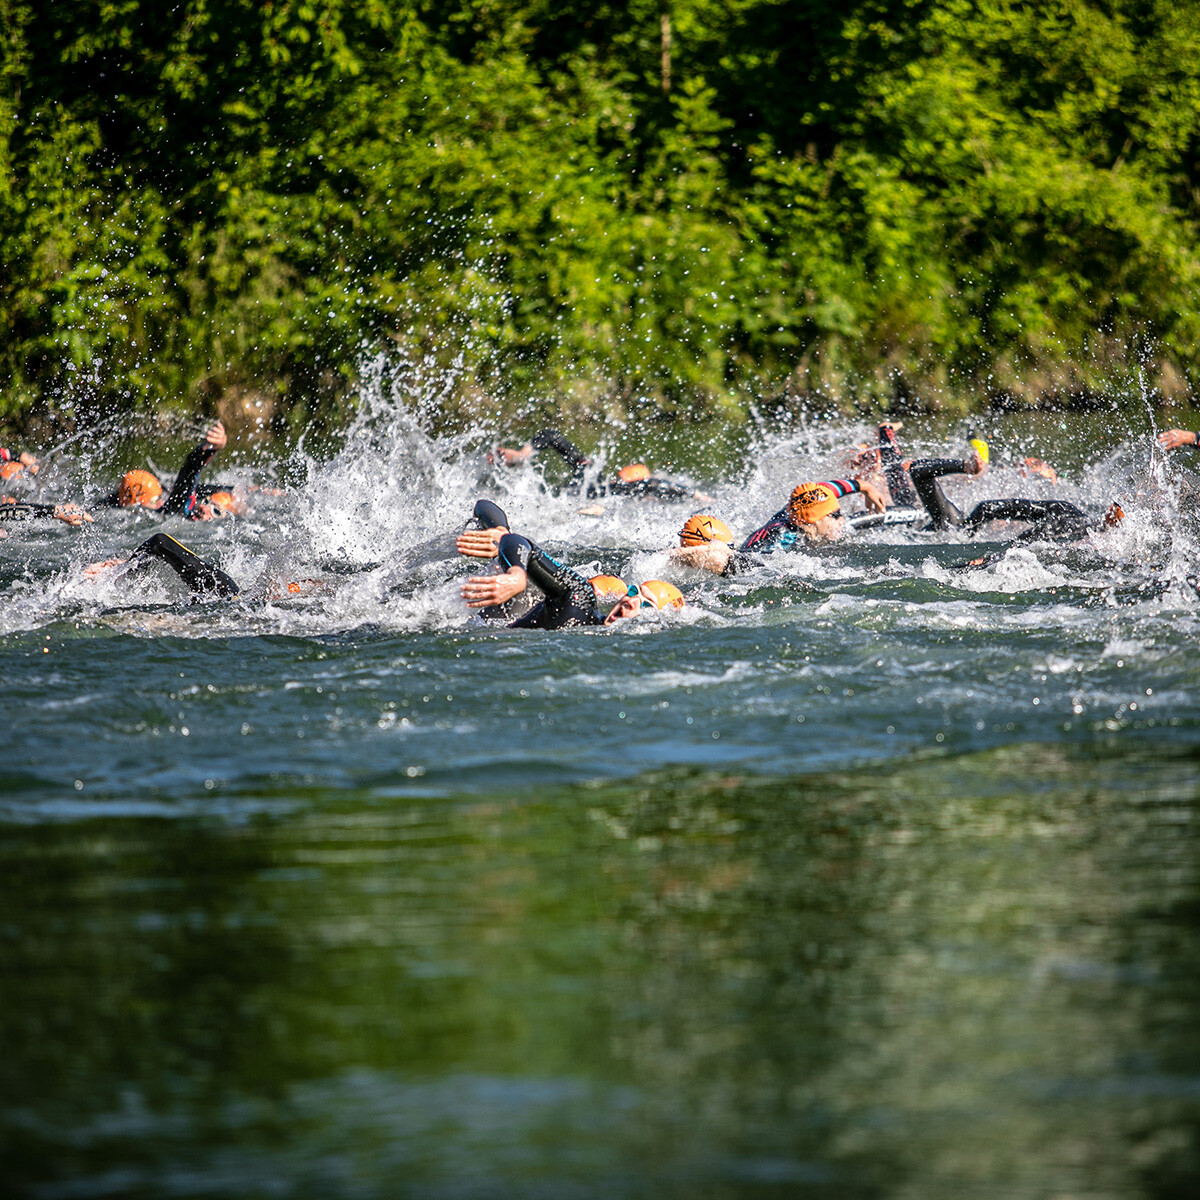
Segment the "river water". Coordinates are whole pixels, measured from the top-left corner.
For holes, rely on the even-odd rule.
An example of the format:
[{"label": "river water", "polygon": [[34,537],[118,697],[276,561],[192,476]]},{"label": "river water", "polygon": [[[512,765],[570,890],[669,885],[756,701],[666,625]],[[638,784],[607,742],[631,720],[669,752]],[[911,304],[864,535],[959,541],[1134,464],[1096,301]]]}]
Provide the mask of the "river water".
[{"label": "river water", "polygon": [[[1004,546],[988,567],[959,569],[981,550],[953,535],[866,534],[828,550],[786,555],[730,580],[671,572],[663,552],[692,507],[717,512],[742,536],[777,510],[796,482],[843,472],[846,448],[874,430],[835,420],[725,431],[681,463],[716,499],[695,507],[609,499],[595,516],[579,496],[546,494],[532,471],[487,468],[476,437],[435,438],[377,385],[339,451],[279,466],[290,487],[242,519],[203,526],[110,512],[83,530],[11,525],[0,547],[0,662],[9,710],[0,801],[0,1192],[17,1197],[648,1198],[1184,1197],[1200,1181],[1200,609],[1185,450],[1162,462],[1142,428],[1113,428],[1111,416],[995,417],[987,427],[997,462],[985,477],[947,485],[959,500],[1038,493],[1127,508],[1122,527],[1076,547]],[[681,583],[690,607],[609,630],[513,631],[484,627],[463,608],[451,538],[481,494],[500,500],[514,525],[576,565]],[[245,583],[249,600],[190,604],[170,574],[85,579],[82,564],[126,551],[163,527]],[[962,454],[966,430],[948,425],[903,430],[911,451]],[[1002,464],[1022,451],[1053,460],[1064,474],[1056,489]],[[66,493],[96,464],[60,462],[43,486]],[[317,576],[322,587],[276,600],[269,583]],[[265,465],[235,456],[219,478],[264,478]],[[633,432],[613,435],[612,462],[629,458]]]}]

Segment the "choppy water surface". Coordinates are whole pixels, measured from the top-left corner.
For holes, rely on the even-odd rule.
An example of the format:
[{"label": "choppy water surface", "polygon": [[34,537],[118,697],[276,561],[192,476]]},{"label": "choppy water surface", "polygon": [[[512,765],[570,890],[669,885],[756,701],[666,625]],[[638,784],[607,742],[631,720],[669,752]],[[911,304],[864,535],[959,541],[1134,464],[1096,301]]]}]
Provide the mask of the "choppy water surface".
[{"label": "choppy water surface", "polygon": [[[1188,578],[1198,567],[1184,459],[1158,461],[1142,434],[1079,418],[992,427],[994,451],[1041,453],[1065,469],[1055,494],[1100,507],[1119,494],[1128,520],[1085,546],[1012,548],[986,569],[958,569],[980,550],[955,538],[873,534],[827,551],[793,555],[731,580],[670,573],[663,552],[692,508],[610,500],[592,517],[578,497],[546,495],[530,472],[493,473],[470,439],[432,439],[377,394],[333,461],[292,461],[293,488],[238,523],[164,526],[247,585],[246,602],[188,604],[171,576],[87,581],[82,564],[128,550],[162,523],[111,512],[84,530],[12,526],[0,547],[0,661],[10,712],[0,793],[0,1183],[11,1196],[350,1197],[1173,1197],[1193,1194],[1200,1175],[1200,881],[1197,858],[1200,739],[1200,602]],[[515,526],[577,564],[679,581],[692,607],[606,631],[523,632],[484,628],[462,608],[451,538],[480,494],[501,500]],[[690,458],[718,513],[743,535],[777,509],[796,481],[837,473],[866,427],[824,424],[769,434],[733,433],[720,466]],[[958,496],[1051,494],[1001,465]],[[961,453],[962,430],[904,430],[912,450]],[[278,582],[316,576],[322,589],[276,600]],[[260,466],[218,464],[215,476],[253,478]]]}]

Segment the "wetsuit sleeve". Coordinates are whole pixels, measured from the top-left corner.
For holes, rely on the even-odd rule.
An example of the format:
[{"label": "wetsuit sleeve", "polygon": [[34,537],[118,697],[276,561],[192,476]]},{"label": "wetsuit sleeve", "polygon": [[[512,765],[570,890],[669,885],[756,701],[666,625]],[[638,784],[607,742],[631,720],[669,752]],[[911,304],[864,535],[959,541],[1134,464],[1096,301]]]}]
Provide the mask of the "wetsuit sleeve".
[{"label": "wetsuit sleeve", "polygon": [[197,490],[199,484],[199,475],[216,452],[217,447],[204,440],[190,452],[183,464],[169,494],[160,511],[166,514],[174,514],[192,517],[198,499]]},{"label": "wetsuit sleeve", "polygon": [[904,466],[895,437],[895,431],[889,426],[879,426],[878,435],[879,455],[889,493],[894,504],[900,506],[916,506],[919,502],[919,498]]},{"label": "wetsuit sleeve", "polygon": [[650,496],[666,500],[677,500],[690,498],[693,493],[687,488],[664,479],[653,477],[645,479],[632,481],[615,479],[608,482],[607,487],[610,494],[619,495]]},{"label": "wetsuit sleeve", "polygon": [[520,535],[508,534],[501,538],[498,552],[501,565],[505,570],[516,564],[525,569],[529,578],[545,595],[545,600],[528,613],[511,624],[512,628],[561,628],[569,625],[594,624],[600,622],[595,610],[595,596],[590,584],[582,575],[550,558],[540,547]]},{"label": "wetsuit sleeve", "polygon": [[532,438],[530,443],[534,450],[553,449],[568,463],[579,471],[589,463],[588,458],[566,437],[553,428],[547,428],[540,431]]},{"label": "wetsuit sleeve", "polygon": [[231,577],[205,561],[173,538],[160,533],[148,539],[135,549],[130,559],[131,568],[135,569],[153,560],[164,562],[174,570],[193,593],[204,595],[231,597],[239,595],[239,588]]},{"label": "wetsuit sleeve", "polygon": [[25,521],[43,518],[53,519],[56,505],[50,504],[42,504],[22,502],[10,504],[0,504],[0,521]]},{"label": "wetsuit sleeve", "polygon": [[996,520],[1013,520],[1037,523],[1019,536],[1019,541],[1077,540],[1100,525],[1072,503],[1058,499],[1045,500],[1016,498],[985,500],[974,508],[964,523],[966,530],[973,534],[985,523]]},{"label": "wetsuit sleeve", "polygon": [[740,551],[734,551],[729,557],[725,566],[721,573],[722,577],[733,577],[755,567],[758,563],[754,556]]},{"label": "wetsuit sleeve", "polygon": [[948,474],[963,473],[963,461],[956,459],[922,459],[910,463],[909,473],[919,499],[931,518],[932,528],[939,529],[960,525],[963,521],[963,514],[944,494],[937,483],[937,479]]},{"label": "wetsuit sleeve", "polygon": [[530,547],[526,561],[522,564],[525,568],[531,581],[550,598],[564,598],[580,591],[581,587],[590,590],[590,585],[579,573],[551,558],[540,547],[526,539],[521,539]]},{"label": "wetsuit sleeve", "polygon": [[781,510],[759,529],[749,535],[740,549],[743,552],[751,550],[761,553],[770,553],[779,547],[786,534],[794,532],[788,519],[786,510]]}]

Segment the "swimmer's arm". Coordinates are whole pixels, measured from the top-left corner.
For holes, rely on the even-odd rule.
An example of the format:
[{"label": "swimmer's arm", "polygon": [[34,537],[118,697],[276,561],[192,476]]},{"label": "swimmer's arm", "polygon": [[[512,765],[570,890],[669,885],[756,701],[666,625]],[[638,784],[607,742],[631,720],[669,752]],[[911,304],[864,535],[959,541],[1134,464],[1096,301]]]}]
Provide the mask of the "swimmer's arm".
[{"label": "swimmer's arm", "polygon": [[1184,446],[1200,447],[1200,433],[1178,429],[1171,429],[1158,434],[1158,440],[1162,448],[1169,451]]},{"label": "swimmer's arm", "polygon": [[525,443],[522,447],[518,448],[499,446],[494,451],[487,454],[486,459],[490,464],[498,461],[507,466],[514,466],[531,458],[533,451],[532,443]]},{"label": "swimmer's arm", "polygon": [[549,427],[540,431],[529,443],[531,452],[548,448],[553,449],[569,464],[578,469],[590,465],[592,461],[568,439],[556,430]]},{"label": "swimmer's arm", "polygon": [[726,572],[733,551],[732,547],[725,542],[713,541],[697,546],[679,547],[672,549],[669,556],[671,563],[708,571],[720,575]]},{"label": "swimmer's arm", "polygon": [[218,421],[207,429],[202,440],[187,456],[177,476],[170,493],[161,510],[165,514],[197,515],[203,518],[213,515],[209,506],[198,504],[196,492],[201,472],[217,451],[227,444],[227,435],[222,423]]},{"label": "swimmer's arm", "polygon": [[119,558],[114,558],[89,564],[84,567],[84,574],[87,579],[94,580],[107,571],[127,563],[129,559]]},{"label": "swimmer's arm", "polygon": [[469,607],[481,608],[496,605],[502,605],[524,591],[528,583],[528,576],[524,568],[514,564],[506,572],[496,575],[469,578],[462,586],[461,595]]},{"label": "swimmer's arm", "polygon": [[829,489],[839,498],[857,492],[862,494],[869,511],[876,512],[884,511],[886,504],[882,493],[872,484],[864,479],[856,478],[852,480],[836,479],[823,481],[823,486]]},{"label": "swimmer's arm", "polygon": [[858,480],[858,490],[863,496],[868,510],[877,513],[883,512],[887,506],[885,500],[879,489],[872,484],[864,480]]},{"label": "swimmer's arm", "polygon": [[495,527],[484,530],[465,530],[456,537],[455,546],[457,553],[462,556],[486,559],[491,559],[497,556],[500,539],[510,531],[503,527]]}]

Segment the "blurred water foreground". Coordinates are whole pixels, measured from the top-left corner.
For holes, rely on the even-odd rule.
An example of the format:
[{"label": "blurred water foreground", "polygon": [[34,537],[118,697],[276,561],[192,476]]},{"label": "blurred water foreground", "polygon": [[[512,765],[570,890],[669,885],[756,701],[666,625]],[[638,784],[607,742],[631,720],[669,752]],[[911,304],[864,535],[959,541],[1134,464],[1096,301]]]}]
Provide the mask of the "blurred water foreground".
[{"label": "blurred water foreground", "polygon": [[[544,492],[534,471],[488,468],[479,439],[433,437],[382,394],[369,396],[336,454],[272,464],[233,451],[212,476],[287,485],[241,520],[199,525],[110,510],[82,530],[31,522],[0,543],[0,669],[9,705],[0,811],[0,1192],[13,1197],[659,1198],[1185,1197],[1200,1180],[1200,669],[1190,451],[1157,455],[1144,427],[1114,429],[1106,415],[993,419],[990,474],[947,484],[961,500],[1039,488],[1097,510],[1119,495],[1127,521],[1079,546],[985,544],[891,531],[773,560],[732,579],[673,574],[664,552],[690,508],[610,498],[591,516],[578,494]],[[483,493],[503,503],[512,523],[573,564],[678,580],[690,607],[607,630],[532,632],[487,628],[466,614],[449,536]],[[709,507],[745,536],[804,478],[824,478],[873,427],[830,420],[733,435],[712,455],[651,457],[716,497]],[[123,552],[164,528],[247,584],[249,601],[190,604],[173,577],[85,579],[82,564]],[[114,447],[46,474],[45,495],[76,493],[130,450]],[[967,428],[910,425],[902,435],[915,452],[963,453]],[[324,578],[316,593],[270,599],[260,579]],[[1059,483],[1019,475],[1019,450],[1054,462]],[[610,464],[633,457],[618,436],[600,450]],[[959,566],[984,549],[997,557],[979,570]]]}]

